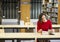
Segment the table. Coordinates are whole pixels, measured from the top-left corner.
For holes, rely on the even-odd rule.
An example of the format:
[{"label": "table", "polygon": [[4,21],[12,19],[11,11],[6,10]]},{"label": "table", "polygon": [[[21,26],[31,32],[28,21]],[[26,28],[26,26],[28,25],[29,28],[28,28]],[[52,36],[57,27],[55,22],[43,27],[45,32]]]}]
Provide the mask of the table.
[{"label": "table", "polygon": [[[0,31],[3,32],[4,32],[4,29],[14,29],[12,30],[17,29],[15,30],[19,29],[24,28],[30,29],[28,28],[35,29],[37,33],[37,27],[36,25],[0,25]],[[59,29],[60,27],[60,25],[52,25],[53,29]]]},{"label": "table", "polygon": [[0,31],[2,32],[3,30],[3,33],[5,29],[13,29],[13,32],[15,28],[17,32],[18,30],[19,29],[24,29],[22,28],[27,29],[25,28],[30,29],[28,28],[32,29],[35,29],[37,27],[34,25],[0,25]]},{"label": "table", "polygon": [[42,35],[39,33],[0,33],[0,39],[3,38],[60,38],[60,33],[54,33],[54,35]]},{"label": "table", "polygon": [[55,35],[42,35],[39,33],[35,34],[37,33],[0,33],[0,39],[32,39],[37,40],[34,38],[43,39],[60,39],[60,33],[55,33]]},{"label": "table", "polygon": [[[27,29],[32,28],[33,30],[33,27],[36,31],[35,33],[2,33],[4,32],[0,33],[0,39],[19,39],[21,38],[24,39],[22,38],[29,39],[27,38],[34,39],[36,40],[37,38],[40,39],[60,39],[60,33],[55,33],[55,35],[39,35],[41,34],[37,33],[37,28],[36,27],[38,26],[34,25],[21,25],[23,26],[19,25],[0,25],[1,30],[2,29],[9,28],[7,29],[11,28],[15,28],[13,27],[18,28],[23,28],[21,27],[25,28],[29,28]],[[52,25],[53,29],[57,29],[60,28],[60,25]],[[4,30],[3,29],[3,31],[4,31]]]},{"label": "table", "polygon": [[8,28],[8,27],[10,28],[13,27],[11,28],[15,27],[19,28],[24,27],[37,27],[34,25],[0,25],[0,27],[4,28]]},{"label": "table", "polygon": [[[10,27],[8,28],[13,27],[38,27],[35,25],[0,25],[0,27],[4,28],[5,27]],[[54,28],[58,27],[59,29],[60,25],[52,25],[53,28],[56,27]]]}]

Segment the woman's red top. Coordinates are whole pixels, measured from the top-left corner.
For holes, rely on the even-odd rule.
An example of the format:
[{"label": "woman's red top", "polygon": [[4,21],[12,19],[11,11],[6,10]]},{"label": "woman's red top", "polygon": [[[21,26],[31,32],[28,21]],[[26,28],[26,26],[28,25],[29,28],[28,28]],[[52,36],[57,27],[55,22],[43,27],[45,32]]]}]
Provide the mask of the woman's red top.
[{"label": "woman's red top", "polygon": [[49,20],[46,21],[48,22],[42,22],[38,21],[37,24],[37,30],[38,32],[41,28],[43,31],[48,31],[48,29],[52,29],[52,22]]}]

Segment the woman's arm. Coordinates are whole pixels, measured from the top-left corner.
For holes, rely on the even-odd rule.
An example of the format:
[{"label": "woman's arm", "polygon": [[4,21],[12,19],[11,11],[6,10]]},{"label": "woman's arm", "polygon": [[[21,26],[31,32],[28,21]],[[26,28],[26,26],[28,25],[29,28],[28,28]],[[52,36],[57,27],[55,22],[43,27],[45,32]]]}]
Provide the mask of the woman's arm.
[{"label": "woman's arm", "polygon": [[39,33],[43,30],[40,28],[40,24],[38,20],[37,25],[37,32]]},{"label": "woman's arm", "polygon": [[42,33],[42,29],[41,28],[38,32],[38,33]]}]

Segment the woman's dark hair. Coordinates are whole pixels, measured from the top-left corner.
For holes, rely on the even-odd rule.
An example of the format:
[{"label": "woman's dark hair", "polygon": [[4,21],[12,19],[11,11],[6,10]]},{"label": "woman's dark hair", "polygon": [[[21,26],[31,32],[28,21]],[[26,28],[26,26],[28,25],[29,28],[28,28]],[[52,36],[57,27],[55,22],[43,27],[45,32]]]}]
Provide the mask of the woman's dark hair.
[{"label": "woman's dark hair", "polygon": [[39,16],[39,21],[42,22],[42,16],[45,15],[47,20],[47,17],[45,13],[41,13]]}]

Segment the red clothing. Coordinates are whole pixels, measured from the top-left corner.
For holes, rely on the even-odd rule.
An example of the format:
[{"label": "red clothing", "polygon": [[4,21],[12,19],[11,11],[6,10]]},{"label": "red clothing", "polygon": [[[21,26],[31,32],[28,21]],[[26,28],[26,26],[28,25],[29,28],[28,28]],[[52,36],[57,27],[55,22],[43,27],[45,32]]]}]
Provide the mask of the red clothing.
[{"label": "red clothing", "polygon": [[37,30],[38,32],[41,28],[43,31],[48,31],[48,29],[52,29],[52,22],[49,20],[46,21],[48,22],[42,22],[38,21],[37,24]]}]

